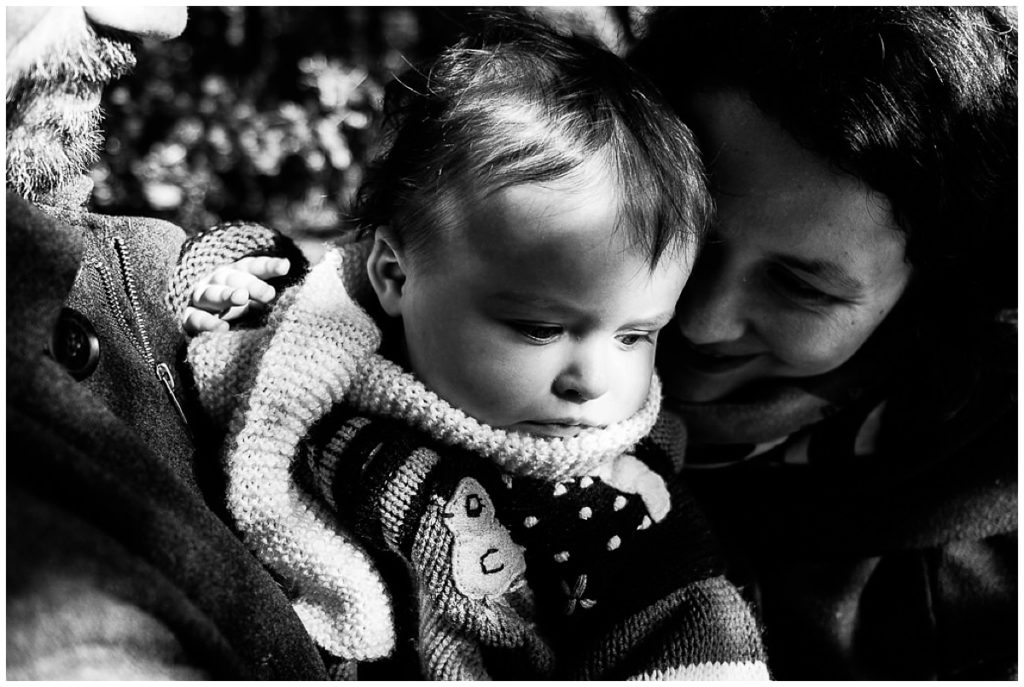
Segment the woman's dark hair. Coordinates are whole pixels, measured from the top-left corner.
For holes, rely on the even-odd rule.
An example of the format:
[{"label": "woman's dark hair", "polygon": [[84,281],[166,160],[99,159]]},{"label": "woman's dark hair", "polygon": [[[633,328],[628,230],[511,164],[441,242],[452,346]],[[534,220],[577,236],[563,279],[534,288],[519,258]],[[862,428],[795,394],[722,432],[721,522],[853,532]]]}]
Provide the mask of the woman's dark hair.
[{"label": "woman's dark hair", "polygon": [[555,180],[566,176],[598,155],[618,177],[621,226],[627,230],[635,248],[646,253],[653,267],[667,247],[695,245],[703,233],[712,208],[696,143],[689,131],[644,77],[615,55],[581,38],[561,35],[538,21],[510,12],[491,12],[477,17],[481,28],[466,35],[423,70],[413,70],[391,83],[386,91],[383,152],[368,171],[352,213],[352,222],[363,235],[385,224],[392,228],[409,251],[437,244],[440,233],[459,225],[467,203],[509,186]]},{"label": "woman's dark hair", "polygon": [[907,258],[916,272],[901,306],[940,370],[954,359],[962,369],[964,355],[982,356],[993,322],[1008,309],[1016,310],[1017,24],[1015,11],[991,7],[678,8],[653,14],[644,38],[629,58],[633,64],[650,76],[686,120],[689,95],[701,91],[738,90],[748,94],[765,115],[778,121],[800,144],[828,158],[839,169],[855,175],[888,198],[907,241]]}]

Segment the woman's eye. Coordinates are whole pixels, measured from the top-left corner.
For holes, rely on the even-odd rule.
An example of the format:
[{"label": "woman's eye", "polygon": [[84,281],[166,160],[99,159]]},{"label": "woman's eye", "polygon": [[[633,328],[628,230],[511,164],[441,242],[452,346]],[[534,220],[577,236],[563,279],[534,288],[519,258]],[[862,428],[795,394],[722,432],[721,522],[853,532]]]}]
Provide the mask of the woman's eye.
[{"label": "woman's eye", "polygon": [[838,302],[839,299],[813,286],[785,268],[778,267],[769,269],[768,276],[772,284],[787,297],[801,302],[813,304],[824,304]]},{"label": "woman's eye", "polygon": [[558,338],[562,332],[562,328],[554,325],[547,325],[522,322],[512,322],[513,328],[521,334],[532,340],[537,342],[548,343]]}]

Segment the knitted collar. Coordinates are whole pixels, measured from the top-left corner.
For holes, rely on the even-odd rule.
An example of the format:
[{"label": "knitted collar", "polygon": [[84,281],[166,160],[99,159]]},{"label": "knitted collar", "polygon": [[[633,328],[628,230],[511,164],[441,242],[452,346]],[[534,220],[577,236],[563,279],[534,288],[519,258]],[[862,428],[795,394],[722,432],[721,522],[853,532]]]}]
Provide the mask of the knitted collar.
[{"label": "knitted collar", "polygon": [[658,376],[653,374],[647,398],[642,408],[626,420],[604,428],[589,428],[572,438],[546,438],[493,428],[476,420],[448,403],[427,388],[413,375],[376,353],[368,357],[353,380],[347,399],[361,412],[398,419],[426,433],[439,442],[463,448],[492,461],[506,471],[516,474],[558,481],[591,474],[597,466],[631,450],[654,426],[660,408],[661,388]]}]

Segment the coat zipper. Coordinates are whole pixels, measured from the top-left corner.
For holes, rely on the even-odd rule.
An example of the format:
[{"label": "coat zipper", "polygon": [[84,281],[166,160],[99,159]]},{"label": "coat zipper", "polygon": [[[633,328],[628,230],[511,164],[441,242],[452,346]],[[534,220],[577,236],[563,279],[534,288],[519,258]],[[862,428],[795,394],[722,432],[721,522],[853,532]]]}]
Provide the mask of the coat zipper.
[{"label": "coat zipper", "polygon": [[[93,263],[99,272],[108,295],[108,301],[116,317],[138,351],[143,355],[157,379],[163,386],[187,432],[191,435],[188,419],[180,402],[175,393],[174,378],[167,363],[156,361],[142,314],[141,301],[134,281],[134,271],[126,243],[121,236],[114,236],[112,240],[122,274],[122,282],[135,322],[134,328],[131,319],[115,296],[116,290],[115,281],[109,267],[98,257]],[[128,220],[128,228],[131,232],[131,220]]]}]

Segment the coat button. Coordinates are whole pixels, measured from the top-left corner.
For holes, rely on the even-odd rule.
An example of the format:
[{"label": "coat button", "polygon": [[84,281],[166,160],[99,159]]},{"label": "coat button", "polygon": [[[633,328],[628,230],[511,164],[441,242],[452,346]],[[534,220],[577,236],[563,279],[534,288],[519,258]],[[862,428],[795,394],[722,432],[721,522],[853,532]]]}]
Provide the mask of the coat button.
[{"label": "coat button", "polygon": [[51,337],[50,351],[55,360],[65,367],[76,380],[83,380],[95,370],[100,356],[100,344],[92,323],[83,315],[72,308],[64,307],[61,311]]}]

